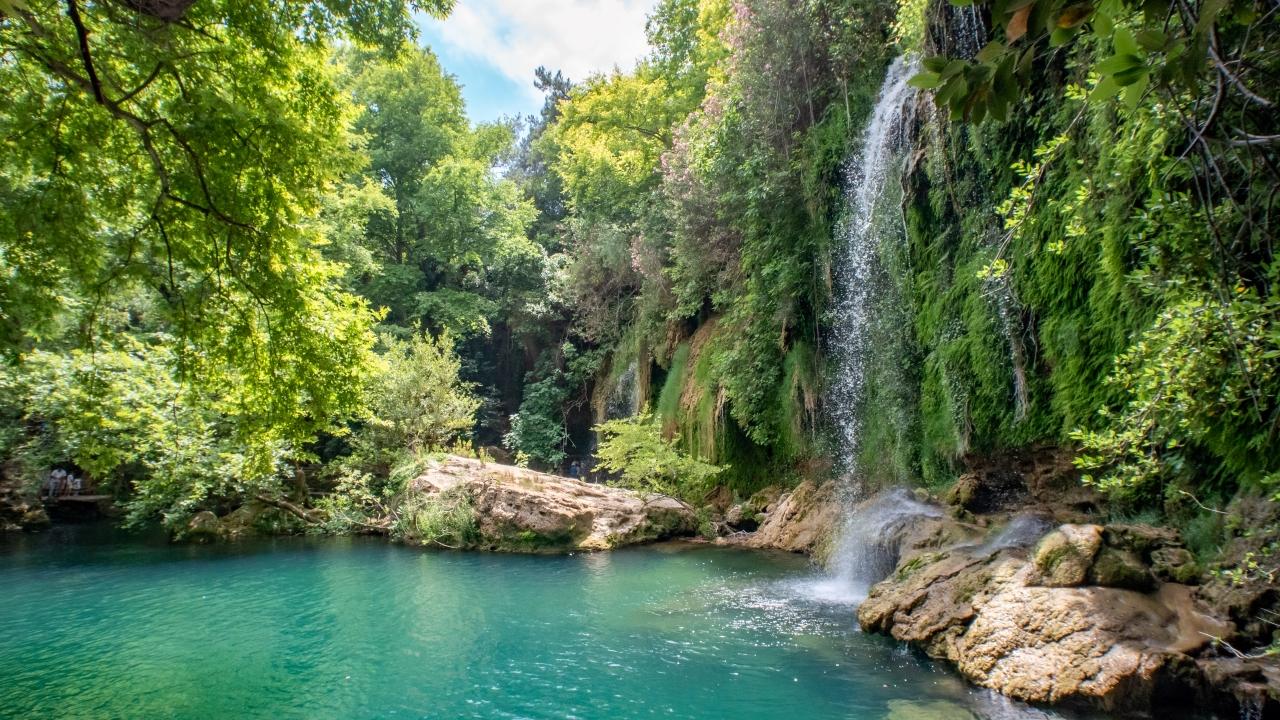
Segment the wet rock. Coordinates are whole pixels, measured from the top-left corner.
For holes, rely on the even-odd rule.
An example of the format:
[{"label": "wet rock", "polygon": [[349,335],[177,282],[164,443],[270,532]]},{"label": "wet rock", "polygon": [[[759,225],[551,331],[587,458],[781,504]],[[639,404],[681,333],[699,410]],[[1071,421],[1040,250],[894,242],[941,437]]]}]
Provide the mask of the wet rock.
[{"label": "wet rock", "polygon": [[1155,589],[1156,581],[1150,570],[1137,554],[1132,551],[1107,546],[1100,549],[1088,571],[1088,579],[1091,584],[1107,587],[1120,588],[1144,592]]},{"label": "wet rock", "polygon": [[725,485],[718,485],[706,493],[703,498],[703,504],[712,508],[715,512],[723,514],[734,504],[734,493]]},{"label": "wet rock", "polygon": [[1016,469],[999,465],[995,465],[970,472],[960,476],[946,493],[944,500],[947,504],[974,514],[988,513],[1018,504],[1027,498],[1028,489],[1022,476]]},{"label": "wet rock", "polygon": [[756,512],[747,502],[731,507],[724,515],[724,523],[734,531],[753,532],[759,527],[759,519],[760,513]]},{"label": "wet rock", "polygon": [[623,489],[455,456],[432,462],[423,474],[411,482],[407,493],[434,494],[449,492],[462,493],[468,498],[476,519],[476,537],[468,542],[468,548],[512,552],[565,552],[573,550],[599,550],[693,534],[697,531],[697,518],[689,506],[673,498]]},{"label": "wet rock", "polygon": [[832,533],[838,524],[841,513],[840,505],[836,497],[834,483],[817,484],[806,480],[789,493],[781,496],[775,501],[773,510],[767,513],[758,530],[741,542],[748,547],[778,549],[794,552],[810,553],[821,559],[828,551]]},{"label": "wet rock", "polygon": [[1159,579],[1186,584],[1198,584],[1200,577],[1200,568],[1193,554],[1184,548],[1174,547],[1156,549],[1151,553],[1152,571]]},{"label": "wet rock", "polygon": [[[904,555],[895,573],[875,586],[857,613],[865,630],[885,632],[899,640],[916,644],[934,657],[951,660],[964,676],[975,683],[1028,702],[1084,702],[1108,710],[1145,709],[1159,688],[1167,687],[1170,674],[1181,670],[1190,662],[1186,655],[1207,644],[1205,633],[1224,632],[1230,628],[1208,616],[1187,587],[1169,584],[1149,595],[1111,587],[1050,587],[1038,583],[1041,570],[1009,549],[986,555],[970,547]],[[1085,552],[1101,534],[1074,528],[1058,535],[1084,542]],[[1057,547],[1080,545],[1065,542]]]},{"label": "wet rock", "polygon": [[51,526],[51,521],[49,516],[44,507],[38,505],[33,506],[28,506],[23,512],[17,524],[25,531],[33,531],[45,529]]},{"label": "wet rock", "polygon": [[1178,532],[1174,528],[1160,527],[1144,524],[1110,524],[1103,528],[1104,541],[1108,546],[1129,551],[1144,559],[1149,558],[1152,552],[1163,548],[1183,546]]},{"label": "wet rock", "polygon": [[1230,640],[1234,647],[1247,654],[1256,654],[1280,638],[1280,631],[1275,624],[1280,616],[1280,584],[1273,575],[1250,568],[1251,564],[1274,568],[1276,548],[1280,548],[1280,503],[1272,502],[1264,496],[1243,496],[1235,499],[1226,509],[1233,528],[1215,563],[1216,572],[1208,573],[1199,590],[1199,596],[1235,623],[1237,632]]},{"label": "wet rock", "polygon": [[783,488],[776,486],[769,486],[755,493],[744,503],[744,512],[752,516],[758,515],[765,512],[776,503],[783,493]]},{"label": "wet rock", "polygon": [[[1199,659],[1196,664],[1208,685],[1235,700],[1240,718],[1264,718],[1280,716],[1280,658],[1274,656],[1241,658],[1230,656]],[[1217,704],[1229,713],[1233,708],[1228,705],[1224,706],[1220,697],[1205,698],[1210,702],[1218,700]]]},{"label": "wet rock", "polygon": [[1032,584],[1054,587],[1070,587],[1082,585],[1089,579],[1089,572],[1095,557],[1102,545],[1102,527],[1095,525],[1080,525],[1069,524],[1061,526],[1041,539],[1033,551],[1034,572],[1029,580]]}]

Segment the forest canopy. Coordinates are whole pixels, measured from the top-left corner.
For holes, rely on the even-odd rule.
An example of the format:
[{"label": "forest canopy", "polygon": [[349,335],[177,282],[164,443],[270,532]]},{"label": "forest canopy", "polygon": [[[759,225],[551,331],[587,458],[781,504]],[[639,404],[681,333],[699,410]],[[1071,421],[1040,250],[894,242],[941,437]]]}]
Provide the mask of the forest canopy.
[{"label": "forest canopy", "polygon": [[[229,510],[248,499],[295,509],[298,521],[317,526],[319,505],[348,528],[369,526],[428,454],[455,449],[560,472],[579,462],[601,478],[700,499],[714,482],[737,494],[850,471],[868,485],[910,483],[941,487],[988,461],[1049,449],[1069,455],[1118,512],[1155,512],[1189,525],[1240,493],[1274,494],[1280,477],[1280,337],[1272,231],[1277,205],[1275,10],[1253,0],[1089,3],[850,0],[659,0],[646,25],[650,51],[632,67],[572,79],[545,67],[529,79],[546,98],[536,116],[472,123],[458,83],[414,34],[414,13],[449,13],[451,2],[282,2],[270,0],[0,0],[0,387],[4,478],[37,485],[53,466],[71,465],[127,504],[138,522],[161,517],[177,528],[197,510]],[[857,457],[836,459],[829,400],[838,336],[839,268],[857,157],[887,67],[913,67],[904,156],[893,183],[892,238],[873,250],[876,281],[857,418]]]}]

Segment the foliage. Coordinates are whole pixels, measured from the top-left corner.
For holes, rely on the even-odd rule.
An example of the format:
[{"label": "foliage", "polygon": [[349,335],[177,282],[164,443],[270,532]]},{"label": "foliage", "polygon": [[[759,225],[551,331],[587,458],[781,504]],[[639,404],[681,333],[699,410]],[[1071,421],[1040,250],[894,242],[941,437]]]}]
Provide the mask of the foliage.
[{"label": "foliage", "polygon": [[38,486],[54,463],[72,461],[95,489],[126,495],[130,522],[139,522],[161,514],[169,526],[179,527],[187,517],[213,499],[237,495],[276,494],[291,448],[277,437],[239,435],[222,401],[191,396],[174,378],[176,359],[166,347],[146,345],[126,337],[118,347],[99,346],[91,350],[76,349],[64,354],[35,351],[23,357],[21,364],[5,373],[9,400],[20,408],[27,431],[10,451],[30,486]]},{"label": "foliage", "polygon": [[412,493],[400,509],[395,531],[396,535],[402,538],[453,549],[464,547],[477,536],[478,530],[474,507],[469,497],[461,487],[432,494]]},{"label": "foliage", "polygon": [[418,336],[406,342],[386,337],[387,352],[381,357],[384,363],[373,386],[370,402],[373,417],[364,430],[371,442],[380,447],[415,452],[445,449],[455,438],[470,434],[480,402],[473,393],[473,386],[459,379],[460,361],[454,353],[452,340],[446,335],[437,338]]},{"label": "foliage", "polygon": [[524,395],[519,412],[511,416],[511,430],[504,439],[505,444],[529,460],[548,468],[556,468],[566,457],[565,448],[568,438],[566,423],[567,404],[575,388],[579,388],[597,371],[602,355],[595,351],[580,352],[573,344],[566,342],[561,345],[557,354],[547,353],[542,356],[537,367],[525,385]]},{"label": "foliage", "polygon": [[674,442],[663,437],[660,423],[647,412],[635,417],[608,421],[597,426],[601,439],[597,453],[598,467],[608,472],[619,473],[618,483],[624,487],[682,497],[695,498],[706,492],[711,482],[724,468],[701,461],[677,449]]},{"label": "foliage", "polygon": [[1195,297],[1170,305],[1119,359],[1107,382],[1122,387],[1129,400],[1118,413],[1104,408],[1099,430],[1072,433],[1084,449],[1077,461],[1082,467],[1106,470],[1101,477],[1086,476],[1086,481],[1112,493],[1149,493],[1166,481],[1195,472],[1198,457],[1206,453],[1223,459],[1223,467],[1239,485],[1258,487],[1268,471],[1280,465],[1265,418],[1273,415],[1280,379],[1272,358],[1280,357],[1280,334],[1272,324],[1276,312],[1242,288],[1227,306],[1214,299]]}]

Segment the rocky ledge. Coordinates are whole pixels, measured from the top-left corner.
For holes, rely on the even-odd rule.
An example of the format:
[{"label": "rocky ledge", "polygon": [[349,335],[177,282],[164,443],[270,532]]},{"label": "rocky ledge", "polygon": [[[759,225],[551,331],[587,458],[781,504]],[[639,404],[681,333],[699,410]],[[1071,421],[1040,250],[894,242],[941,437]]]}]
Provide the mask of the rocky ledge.
[{"label": "rocky ledge", "polygon": [[698,525],[696,515],[689,506],[668,496],[644,493],[455,456],[432,461],[425,471],[410,483],[405,500],[406,504],[443,502],[462,498],[473,522],[472,528],[441,544],[480,550],[522,552],[564,552],[576,550],[602,550],[695,534]]},{"label": "rocky ledge", "polygon": [[[832,487],[803,484],[773,502],[754,533],[737,535],[729,543],[823,554],[831,545],[829,534],[850,511],[855,526],[875,526],[861,542],[869,547],[843,548],[878,560],[862,566],[880,568],[868,595],[856,612],[863,629],[887,634],[952,664],[971,682],[1027,702],[1075,705],[1114,712],[1149,711],[1154,707],[1178,705],[1265,717],[1280,717],[1280,663],[1251,649],[1267,644],[1273,627],[1254,627],[1280,608],[1280,590],[1266,582],[1241,585],[1200,569],[1174,529],[1145,525],[1090,522],[1086,504],[1040,503],[1022,493],[973,513],[975,493],[971,483],[942,502],[900,490],[874,497],[852,511],[840,509]],[[1254,527],[1275,526],[1276,518],[1252,517]],[[887,505],[898,508],[891,522],[884,521]],[[1248,546],[1227,551],[1240,555]],[[1248,516],[1248,507],[1232,510]]]}]

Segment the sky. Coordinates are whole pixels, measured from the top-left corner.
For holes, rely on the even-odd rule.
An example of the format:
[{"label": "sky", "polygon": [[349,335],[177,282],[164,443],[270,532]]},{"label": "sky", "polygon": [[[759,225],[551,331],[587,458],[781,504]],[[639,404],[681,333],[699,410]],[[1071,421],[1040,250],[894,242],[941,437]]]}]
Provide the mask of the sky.
[{"label": "sky", "polygon": [[462,87],[468,115],[473,122],[486,122],[505,116],[535,114],[542,106],[542,95],[533,85],[535,67],[542,65],[553,71],[558,69],[576,83],[594,72],[607,72],[616,67],[629,71],[646,51],[644,21],[656,0],[459,0],[451,15],[443,21],[424,16],[419,19],[422,41],[436,53],[446,71],[456,76]]}]

